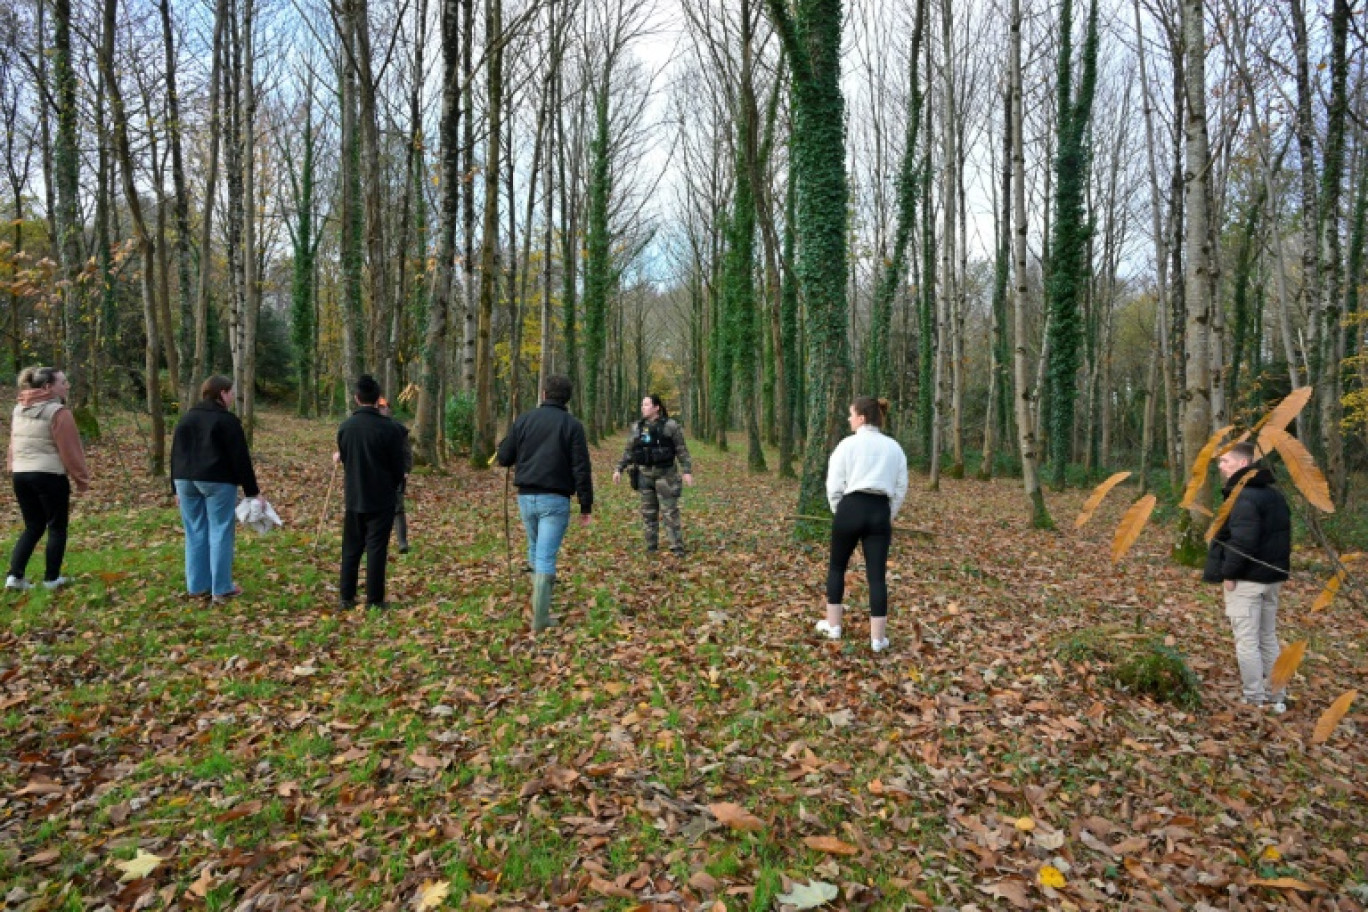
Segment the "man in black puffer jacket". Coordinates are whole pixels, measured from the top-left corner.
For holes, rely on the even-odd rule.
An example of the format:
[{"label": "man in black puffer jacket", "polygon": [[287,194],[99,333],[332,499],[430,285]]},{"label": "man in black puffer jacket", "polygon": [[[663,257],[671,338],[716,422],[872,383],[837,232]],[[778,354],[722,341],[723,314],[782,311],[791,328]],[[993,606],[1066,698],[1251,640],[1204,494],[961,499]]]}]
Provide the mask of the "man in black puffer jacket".
[{"label": "man in black puffer jacket", "polygon": [[533,566],[533,633],[558,625],[549,613],[559,549],[569,523],[571,494],[578,497],[582,525],[590,524],[594,496],[591,464],[584,427],[565,407],[573,391],[568,377],[552,376],[547,379],[540,408],[521,414],[497,449],[497,461],[502,466],[517,466],[513,481],[518,490],[518,504],[528,540],[528,563]]},{"label": "man in black puffer jacket", "polygon": [[1285,692],[1270,692],[1268,680],[1280,652],[1277,631],[1278,591],[1289,574],[1291,543],[1290,511],[1284,495],[1276,488],[1273,473],[1255,464],[1255,449],[1252,443],[1239,443],[1219,458],[1218,466],[1224,480],[1223,493],[1227,498],[1242,479],[1246,479],[1225,523],[1211,543],[1203,576],[1205,582],[1223,584],[1226,614],[1232,626],[1245,701],[1256,706],[1267,706],[1277,713],[1285,711]]}]

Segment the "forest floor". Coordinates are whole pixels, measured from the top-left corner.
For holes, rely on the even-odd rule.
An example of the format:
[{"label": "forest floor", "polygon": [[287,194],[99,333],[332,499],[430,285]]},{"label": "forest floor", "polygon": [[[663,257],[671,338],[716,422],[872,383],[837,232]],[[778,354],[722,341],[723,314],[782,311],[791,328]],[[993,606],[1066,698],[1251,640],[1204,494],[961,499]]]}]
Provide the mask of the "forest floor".
[{"label": "forest floor", "polygon": [[[555,600],[565,625],[535,641],[527,636],[528,592],[516,506],[512,505],[514,573],[505,566],[505,474],[464,468],[415,475],[410,485],[411,554],[390,553],[391,610],[338,612],[335,575],[341,529],[337,489],[318,543],[335,424],[266,414],[255,453],[259,480],[287,527],[264,538],[239,531],[236,573],[246,595],[222,607],[182,598],[182,539],[166,482],[140,478],[141,438],[129,423],[89,448],[97,487],[73,508],[67,590],[0,593],[0,899],[11,909],[284,909],[417,908],[767,909],[827,902],[829,908],[1364,909],[1368,899],[1368,711],[1361,697],[1325,744],[1311,743],[1318,718],[1343,693],[1368,681],[1368,619],[1343,596],[1319,614],[1309,610],[1327,572],[1317,552],[1299,548],[1283,599],[1283,641],[1310,640],[1287,714],[1277,717],[1240,706],[1233,648],[1215,589],[1166,558],[1171,531],[1153,525],[1117,568],[1109,563],[1110,536],[1129,498],[1118,489],[1081,533],[1071,527],[1087,491],[1047,496],[1061,532],[1028,531],[1019,481],[946,480],[938,493],[916,475],[899,523],[931,534],[896,536],[891,562],[890,651],[869,651],[862,574],[852,571],[845,642],[819,640],[826,547],[791,540],[795,482],[747,474],[744,456],[693,443],[697,483],[682,501],[688,558],[644,559],[633,491],[609,480],[623,441],[615,437],[593,453],[599,498],[591,527],[570,526]],[[1201,706],[1181,708],[1117,689],[1112,665],[1161,643],[1183,653],[1200,682]],[[18,513],[7,496],[0,517],[13,542]],[[28,575],[42,576],[41,548]]]}]

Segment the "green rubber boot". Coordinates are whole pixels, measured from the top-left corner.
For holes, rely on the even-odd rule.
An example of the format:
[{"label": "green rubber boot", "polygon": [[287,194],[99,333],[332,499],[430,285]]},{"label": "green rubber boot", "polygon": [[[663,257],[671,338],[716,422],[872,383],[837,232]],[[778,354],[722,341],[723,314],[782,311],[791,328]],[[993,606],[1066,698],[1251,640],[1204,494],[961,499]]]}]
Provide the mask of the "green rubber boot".
[{"label": "green rubber boot", "polygon": [[560,623],[550,615],[550,608],[555,577],[553,574],[536,573],[533,579],[533,618],[532,629],[535,634],[549,628],[557,627]]}]

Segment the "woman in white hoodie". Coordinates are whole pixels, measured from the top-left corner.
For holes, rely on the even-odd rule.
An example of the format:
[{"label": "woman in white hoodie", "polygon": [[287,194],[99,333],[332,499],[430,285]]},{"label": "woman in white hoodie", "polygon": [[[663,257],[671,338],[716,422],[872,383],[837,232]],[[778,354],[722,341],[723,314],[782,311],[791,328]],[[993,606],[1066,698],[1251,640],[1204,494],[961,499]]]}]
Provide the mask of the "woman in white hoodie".
[{"label": "woman in white hoodie", "polygon": [[18,377],[19,394],[11,427],[8,466],[25,526],[13,550],[5,589],[18,590],[31,589],[32,583],[25,579],[26,567],[41,537],[47,533],[45,587],[54,590],[70,581],[60,573],[66,549],[71,483],[83,494],[89,486],[89,474],[74,417],[64,404],[70,386],[63,370],[47,366],[26,368]]},{"label": "woman in white hoodie", "polygon": [[843,439],[830,456],[826,484],[829,503],[834,514],[827,580],[826,618],[816,624],[818,631],[831,639],[840,639],[844,607],[844,576],[857,543],[863,550],[869,589],[871,647],[876,653],[888,648],[886,564],[891,542],[892,522],[904,500],[908,484],[906,456],[898,442],[880,432],[888,402],[861,395],[850,404],[848,421],[853,434]]}]

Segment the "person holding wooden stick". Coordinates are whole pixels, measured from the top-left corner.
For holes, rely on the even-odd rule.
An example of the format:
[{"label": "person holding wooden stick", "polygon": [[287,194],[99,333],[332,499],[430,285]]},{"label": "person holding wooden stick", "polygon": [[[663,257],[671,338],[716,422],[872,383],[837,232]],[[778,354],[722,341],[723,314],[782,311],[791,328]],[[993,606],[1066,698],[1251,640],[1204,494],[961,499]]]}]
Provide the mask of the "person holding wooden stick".
[{"label": "person holding wooden stick", "polygon": [[853,434],[840,442],[829,458],[826,486],[829,503],[834,514],[826,588],[826,617],[815,625],[818,632],[835,641],[841,638],[844,603],[844,576],[856,544],[861,546],[865,560],[869,594],[871,648],[878,653],[889,647],[886,631],[887,613],[886,564],[891,542],[892,523],[906,496],[908,481],[906,457],[899,442],[881,432],[888,401],[860,395],[850,404],[848,421]]},{"label": "person holding wooden stick", "polygon": [[355,608],[360,564],[364,552],[366,563],[366,608],[386,608],[386,574],[389,543],[394,523],[398,492],[405,475],[405,448],[408,432],[401,424],[382,414],[378,406],[381,391],[378,383],[371,375],[362,375],[354,384],[353,393],[356,410],[338,429],[336,458],[344,469],[344,521],[339,579],[339,604],[344,609]]}]

